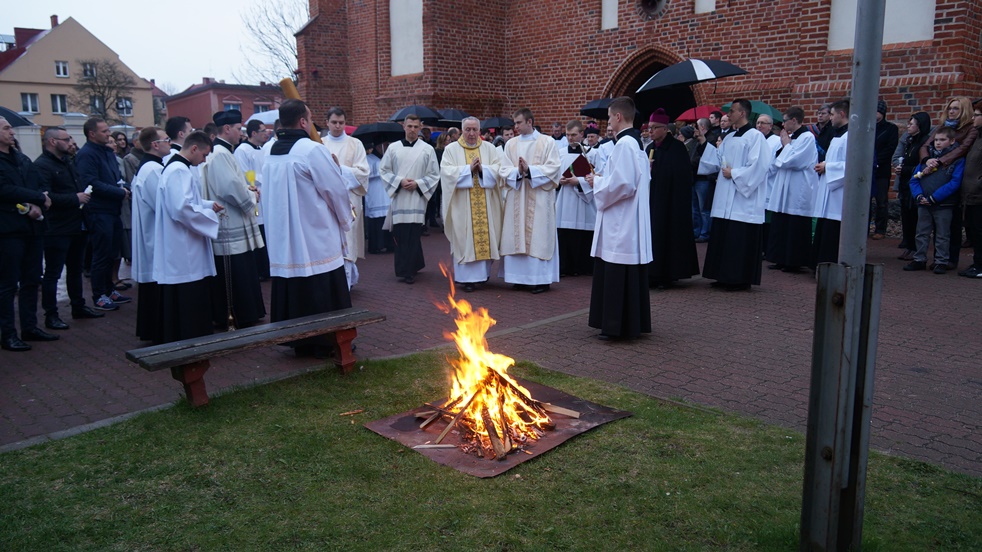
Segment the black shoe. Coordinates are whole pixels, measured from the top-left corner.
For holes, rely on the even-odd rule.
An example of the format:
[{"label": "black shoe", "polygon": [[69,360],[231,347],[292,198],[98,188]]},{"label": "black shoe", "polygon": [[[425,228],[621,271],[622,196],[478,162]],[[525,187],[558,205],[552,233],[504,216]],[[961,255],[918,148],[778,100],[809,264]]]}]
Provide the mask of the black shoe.
[{"label": "black shoe", "polygon": [[958,272],[958,275],[964,277],[975,278],[979,277],[980,272],[978,268],[976,268],[973,264],[966,269]]},{"label": "black shoe", "polygon": [[72,319],[92,319],[101,318],[105,316],[105,314],[101,312],[95,310],[87,306],[83,306],[72,310]]},{"label": "black shoe", "polygon": [[942,275],[946,274],[947,270],[947,265],[945,264],[936,264],[933,270],[933,273],[938,275]]},{"label": "black shoe", "polygon": [[45,323],[45,327],[52,330],[67,330],[71,327],[56,315],[50,315],[46,316]]},{"label": "black shoe", "polygon": [[523,284],[517,284],[517,283],[512,285],[513,290],[523,291],[528,290],[530,286]]},{"label": "black shoe", "polygon": [[920,261],[914,260],[909,263],[903,267],[903,271],[915,271],[926,270],[927,266],[926,261]]},{"label": "black shoe", "polygon": [[786,268],[786,265],[778,263],[776,264],[768,265],[767,269],[774,270],[782,270]]},{"label": "black shoe", "polygon": [[539,294],[550,291],[550,287],[549,283],[544,285],[537,285],[533,287],[530,291],[530,293],[535,294]]},{"label": "black shoe", "polygon": [[461,289],[466,292],[471,292],[475,291],[476,287],[473,283],[467,283],[463,284]]},{"label": "black shoe", "polygon": [[403,283],[409,284],[413,284],[415,281],[415,276],[408,276],[403,279]]},{"label": "black shoe", "polygon": [[34,328],[22,331],[22,341],[55,341],[59,339],[59,336],[47,332],[36,327]]},{"label": "black shoe", "polygon": [[5,338],[0,343],[0,348],[14,352],[22,352],[32,350],[32,346],[24,342],[15,335],[10,336]]}]

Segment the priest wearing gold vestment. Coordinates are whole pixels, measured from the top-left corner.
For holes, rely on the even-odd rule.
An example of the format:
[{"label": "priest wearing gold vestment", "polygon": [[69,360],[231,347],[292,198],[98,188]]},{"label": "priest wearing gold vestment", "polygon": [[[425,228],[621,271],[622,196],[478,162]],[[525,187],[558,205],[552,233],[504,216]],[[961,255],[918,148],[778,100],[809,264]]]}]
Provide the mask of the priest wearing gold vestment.
[{"label": "priest wearing gold vestment", "polygon": [[497,185],[500,166],[500,153],[498,149],[480,138],[480,121],[474,117],[462,119],[462,137],[456,141],[448,144],[443,154],[441,169],[442,202],[446,236],[450,242],[453,261],[454,279],[465,292],[475,291],[475,284],[486,282],[490,278],[492,261],[498,259],[502,222],[502,201],[500,191]]}]

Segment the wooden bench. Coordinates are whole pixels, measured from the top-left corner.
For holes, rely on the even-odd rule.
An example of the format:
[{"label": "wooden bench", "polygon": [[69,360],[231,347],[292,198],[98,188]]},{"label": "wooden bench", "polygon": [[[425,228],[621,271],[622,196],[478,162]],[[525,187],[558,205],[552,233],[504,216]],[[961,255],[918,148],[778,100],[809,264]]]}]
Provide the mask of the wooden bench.
[{"label": "wooden bench", "polygon": [[316,336],[333,333],[336,345],[334,363],[346,374],[353,369],[355,358],[350,344],[357,334],[356,328],[385,320],[384,315],[357,308],[349,308],[340,310],[179,341],[127,351],[126,357],[150,372],[170,368],[174,378],[183,384],[188,400],[195,406],[207,405],[208,399],[203,377],[210,365],[209,359],[245,350],[285,343]]}]

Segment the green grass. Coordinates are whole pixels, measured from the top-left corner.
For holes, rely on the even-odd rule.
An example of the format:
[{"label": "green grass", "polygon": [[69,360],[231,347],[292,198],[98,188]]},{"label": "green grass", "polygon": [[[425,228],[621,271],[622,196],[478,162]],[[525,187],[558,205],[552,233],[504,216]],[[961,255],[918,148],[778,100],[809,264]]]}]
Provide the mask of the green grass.
[{"label": "green grass", "polygon": [[[361,423],[401,412],[442,396],[447,382],[438,353],[364,364],[364,369],[344,378],[330,370],[214,398],[207,408],[194,410],[184,404],[99,430],[0,456],[0,550],[203,550],[748,550],[796,550],[802,479],[803,435],[744,418],[664,403],[619,387],[564,375],[523,363],[511,372],[604,405],[634,411],[634,417],[599,427],[496,478],[482,480],[456,472],[363,428]],[[863,549],[877,551],[978,550],[982,539],[982,480],[947,472],[923,463],[873,454],[870,461]],[[337,414],[361,408],[366,412],[349,418]]]}]

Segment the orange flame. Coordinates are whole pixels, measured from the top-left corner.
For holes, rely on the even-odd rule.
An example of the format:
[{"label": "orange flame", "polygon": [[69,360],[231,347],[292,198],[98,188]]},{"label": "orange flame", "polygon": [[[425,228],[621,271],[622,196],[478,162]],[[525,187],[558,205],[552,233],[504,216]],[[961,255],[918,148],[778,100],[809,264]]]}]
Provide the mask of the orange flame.
[{"label": "orange flame", "polygon": [[496,322],[484,307],[473,308],[467,300],[455,300],[453,281],[449,276],[447,267],[441,264],[441,270],[452,284],[447,304],[436,305],[445,313],[455,312],[456,331],[445,333],[445,338],[454,340],[459,354],[457,359],[448,359],[452,367],[450,396],[444,407],[453,414],[457,414],[463,409],[464,413],[457,424],[476,435],[486,451],[492,451],[492,433],[504,444],[506,453],[512,448],[512,444],[538,439],[539,435],[536,430],[549,428],[554,425],[538,402],[531,398],[530,392],[507,374],[508,368],[514,365],[514,359],[489,351],[485,334]]}]

